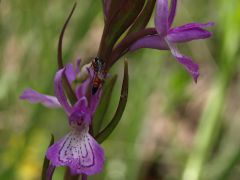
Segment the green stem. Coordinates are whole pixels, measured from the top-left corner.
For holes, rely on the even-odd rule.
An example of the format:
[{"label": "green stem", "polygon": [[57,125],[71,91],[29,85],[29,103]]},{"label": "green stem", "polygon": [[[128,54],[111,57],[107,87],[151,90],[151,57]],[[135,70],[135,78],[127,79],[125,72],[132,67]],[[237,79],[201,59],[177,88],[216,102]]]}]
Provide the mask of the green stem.
[{"label": "green stem", "polygon": [[[50,162],[51,161],[47,159],[45,155],[42,171],[42,180],[46,180],[47,178],[47,172]],[[49,145],[48,148],[54,143],[54,137],[55,136],[51,135],[51,140]]]},{"label": "green stem", "polygon": [[104,121],[106,117],[107,112],[109,107],[110,101],[111,103],[113,89],[116,83],[117,77],[117,75],[115,75],[105,84],[104,84],[102,97],[94,116],[93,125],[93,129],[94,135],[98,134],[100,131]]},{"label": "green stem", "polygon": [[124,75],[122,87],[121,94],[118,106],[114,116],[110,123],[108,124],[106,128],[101,131],[96,137],[96,140],[100,143],[102,143],[113,131],[116,127],[120,121],[126,106],[128,95],[128,65],[126,61],[125,62],[124,71]]}]

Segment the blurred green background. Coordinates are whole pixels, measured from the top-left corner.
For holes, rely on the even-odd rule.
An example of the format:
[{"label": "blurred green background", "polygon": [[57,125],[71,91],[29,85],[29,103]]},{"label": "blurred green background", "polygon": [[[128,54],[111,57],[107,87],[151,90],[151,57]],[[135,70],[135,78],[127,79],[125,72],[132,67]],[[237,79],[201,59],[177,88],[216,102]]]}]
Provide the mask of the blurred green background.
[{"label": "blurred green background", "polygon": [[[234,180],[240,179],[240,81],[239,70],[240,52],[239,48],[240,38],[240,0],[214,0],[210,1],[204,0],[193,1],[187,0],[180,0],[177,15],[174,25],[181,25],[192,21],[201,22],[213,21],[217,24],[211,29],[214,35],[211,39],[184,44],[180,47],[181,51],[190,56],[199,64],[201,73],[198,83],[194,83],[189,74],[175,60],[168,51],[142,50],[127,56],[130,68],[130,92],[126,110],[120,124],[108,140],[103,143],[106,154],[106,162],[104,171],[99,175],[91,177],[91,179],[116,180]],[[51,132],[57,139],[68,133],[68,123],[63,111],[47,109],[39,105],[33,105],[19,100],[19,96],[25,88],[30,87],[44,93],[53,94],[53,78],[57,68],[56,61],[57,54],[56,50],[58,38],[63,24],[75,1],[71,0],[36,1],[32,0],[1,0],[0,5],[0,149],[0,180],[39,180],[45,152],[49,143]],[[78,0],[78,5],[64,38],[64,56],[65,62],[74,62],[79,56],[85,61],[96,55],[103,27],[103,18],[100,0]],[[113,67],[112,74],[119,73],[118,84],[114,91],[113,100],[108,114],[110,118],[114,111],[119,97],[123,59]],[[64,172],[64,168],[58,168],[53,179],[62,179]]]}]

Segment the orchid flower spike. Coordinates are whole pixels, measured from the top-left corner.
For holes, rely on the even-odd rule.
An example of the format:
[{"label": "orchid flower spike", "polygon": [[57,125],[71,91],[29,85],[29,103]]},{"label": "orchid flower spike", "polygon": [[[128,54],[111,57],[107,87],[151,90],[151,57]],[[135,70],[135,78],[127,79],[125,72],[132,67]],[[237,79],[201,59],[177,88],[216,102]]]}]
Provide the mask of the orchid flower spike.
[{"label": "orchid flower spike", "polygon": [[26,89],[19,98],[27,100],[31,103],[40,103],[45,106],[51,108],[55,108],[62,107],[66,113],[68,117],[69,124],[71,129],[69,133],[61,139],[55,143],[47,149],[46,157],[51,161],[51,165],[55,167],[60,166],[65,166],[69,167],[72,174],[75,175],[75,174],[90,175],[100,172],[102,170],[104,162],[104,152],[101,146],[97,142],[89,133],[89,127],[92,122],[93,115],[99,102],[101,94],[100,90],[99,92],[87,99],[86,94],[87,89],[91,82],[91,77],[84,81],[80,86],[76,88],[76,92],[78,100],[73,106],[70,105],[64,93],[64,89],[62,83],[62,79],[65,74],[70,84],[76,79],[77,70],[74,69],[72,64],[68,64],[67,66],[61,69],[56,73],[54,82],[55,96],[56,97],[52,96],[41,94],[31,89]]},{"label": "orchid flower spike", "polygon": [[177,4],[177,0],[172,0],[171,3],[170,10],[168,7],[168,0],[157,0],[156,8],[155,21],[155,28],[158,34],[150,35],[146,36],[138,40],[130,47],[130,51],[134,51],[141,48],[150,48],[162,50],[170,50],[172,54],[176,59],[180,63],[181,63],[192,76],[196,83],[199,75],[199,68],[197,64],[193,62],[191,58],[184,55],[179,52],[176,46],[176,44],[184,42],[188,42],[192,40],[203,39],[209,38],[212,34],[210,32],[204,29],[205,28],[213,25],[213,22],[209,22],[205,24],[199,23],[189,23],[181,26],[175,27],[171,27],[176,13]]}]

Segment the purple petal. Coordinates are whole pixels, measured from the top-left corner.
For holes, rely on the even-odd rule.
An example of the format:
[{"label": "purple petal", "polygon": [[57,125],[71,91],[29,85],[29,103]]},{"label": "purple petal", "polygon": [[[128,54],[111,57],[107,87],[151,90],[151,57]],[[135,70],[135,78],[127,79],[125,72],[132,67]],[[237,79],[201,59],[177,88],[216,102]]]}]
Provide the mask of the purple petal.
[{"label": "purple petal", "polygon": [[77,109],[83,107],[88,107],[88,102],[86,97],[84,96],[80,98],[75,104],[73,108],[73,109]]},{"label": "purple petal", "polygon": [[210,22],[206,23],[190,23],[180,26],[173,28],[169,30],[169,33],[174,32],[179,32],[190,29],[195,28],[205,28],[213,26],[214,24],[213,22]]},{"label": "purple petal", "polygon": [[97,93],[93,95],[91,95],[90,104],[90,110],[93,114],[95,112],[97,108],[101,98],[102,93],[102,89],[99,89]]},{"label": "purple petal", "polygon": [[87,79],[78,86],[77,85],[76,92],[77,98],[80,99],[82,97],[87,95],[87,91],[91,81],[89,77],[88,79]]},{"label": "purple petal", "polygon": [[78,101],[74,106],[72,111],[73,111],[70,116],[69,119],[70,120],[70,124],[75,123],[80,123],[84,122],[84,123],[89,125],[91,122],[92,118],[92,114],[88,106],[87,98],[85,96],[78,100]]},{"label": "purple petal", "polygon": [[165,50],[169,49],[168,46],[165,41],[164,38],[163,38],[158,35],[150,35],[152,36],[147,36],[142,38],[137,41],[132,45],[130,46],[129,50],[132,52],[141,48],[149,48],[154,49]]},{"label": "purple petal", "polygon": [[62,78],[65,72],[65,68],[61,69],[56,73],[54,81],[54,86],[55,94],[58,100],[67,113],[68,114],[72,113],[71,112],[71,106],[70,106],[66,97],[64,93],[64,89],[62,83]]},{"label": "purple petal", "polygon": [[68,80],[70,84],[75,80],[76,80],[77,75],[80,71],[80,69],[81,59],[79,59],[81,58],[77,59],[76,64],[76,68],[74,68],[73,64],[70,63],[66,65],[65,69],[65,73]]},{"label": "purple petal", "polygon": [[72,174],[83,174],[90,175],[95,174],[101,171],[103,167],[104,161],[104,152],[102,148],[88,132],[89,127],[84,125],[79,129],[74,129],[67,135],[65,137],[54,144],[49,148],[46,155],[53,165],[58,166],[68,166],[70,169]]},{"label": "purple petal", "polygon": [[89,75],[89,79],[92,81],[94,79],[95,73],[93,68],[86,67],[87,70]]},{"label": "purple petal", "polygon": [[171,1],[170,12],[168,18],[168,27],[170,28],[171,27],[174,20],[174,19],[176,12],[177,4],[177,0],[173,0]]},{"label": "purple petal", "polygon": [[42,94],[35,91],[31,89],[26,89],[22,94],[20,97],[20,99],[27,100],[31,103],[35,104],[36,103],[40,103],[45,106],[51,108],[57,108],[61,107],[61,106],[56,97]]},{"label": "purple petal", "polygon": [[166,41],[168,44],[170,48],[172,54],[178,61],[178,62],[182,64],[189,73],[191,73],[192,77],[196,83],[199,76],[199,68],[197,64],[192,61],[192,59],[181,54],[175,46],[174,44],[166,40]]},{"label": "purple petal", "polygon": [[90,124],[92,119],[92,115],[90,111],[87,109],[80,109],[82,110],[77,110],[73,111],[73,112],[69,117],[69,121],[70,125],[73,125],[77,123],[80,124],[83,122],[89,125]]},{"label": "purple petal", "polygon": [[157,0],[156,10],[155,19],[154,18],[155,22],[155,26],[158,33],[162,36],[166,35],[168,30],[168,0]]},{"label": "purple petal", "polygon": [[195,82],[197,82],[199,75],[199,66],[195,63],[193,62],[191,58],[184,56],[175,56],[175,57],[180,63],[184,65],[184,66],[187,70],[188,71],[190,72]]},{"label": "purple petal", "polygon": [[84,96],[87,96],[87,91],[89,90],[90,84],[93,80],[94,76],[94,72],[92,68],[90,68],[86,67],[87,73],[88,71],[88,76],[86,80],[82,82],[82,84],[76,88],[76,92],[78,99],[79,99]]},{"label": "purple petal", "polygon": [[77,75],[75,70],[73,66],[73,64],[67,64],[65,68],[65,73],[68,80],[70,84],[76,79],[76,75]]},{"label": "purple petal", "polygon": [[182,31],[173,31],[169,33],[168,32],[167,39],[170,41],[176,43],[187,42],[192,40],[201,39],[209,38],[212,34],[208,31],[204,29],[195,27],[195,28],[180,30]]}]

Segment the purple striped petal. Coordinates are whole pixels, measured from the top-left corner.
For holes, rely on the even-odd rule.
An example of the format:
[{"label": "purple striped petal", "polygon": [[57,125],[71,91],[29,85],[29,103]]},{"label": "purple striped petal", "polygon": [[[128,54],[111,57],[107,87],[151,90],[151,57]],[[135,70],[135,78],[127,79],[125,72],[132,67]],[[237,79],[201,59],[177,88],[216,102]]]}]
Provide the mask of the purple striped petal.
[{"label": "purple striped petal", "polygon": [[176,15],[177,1],[178,0],[172,0],[171,3],[170,10],[168,18],[168,27],[170,28],[171,27],[174,20],[175,15]]},{"label": "purple striped petal", "polygon": [[65,68],[61,69],[56,73],[54,81],[54,86],[55,94],[58,100],[62,106],[65,110],[67,114],[70,114],[72,109],[65,95],[64,90],[62,83],[62,78],[65,72]]},{"label": "purple striped petal", "polygon": [[169,32],[167,36],[167,39],[172,42],[176,43],[187,42],[192,40],[203,39],[209,38],[209,37],[213,34],[208,31],[204,29],[194,27],[196,28],[186,29],[185,29],[181,31],[176,32],[176,31]]},{"label": "purple striped petal", "polygon": [[56,97],[43,94],[39,93],[38,92],[31,89],[26,89],[22,94],[20,97],[20,99],[26,100],[30,102],[31,103],[35,104],[36,103],[40,103],[45,106],[51,108],[57,108],[61,107],[61,106]]},{"label": "purple striped petal", "polygon": [[129,50],[132,52],[141,48],[149,48],[154,49],[165,50],[169,49],[168,46],[165,41],[164,38],[163,38],[158,35],[150,35],[152,36],[147,36],[142,38],[138,40],[133,44],[130,46]]},{"label": "purple striped petal", "polygon": [[192,77],[196,83],[199,76],[199,66],[195,63],[193,62],[191,58],[185,56],[180,53],[175,45],[167,40],[166,41],[168,44],[170,48],[172,54],[178,61],[178,62],[182,64],[189,73],[191,73]]},{"label": "purple striped petal", "polygon": [[190,23],[180,26],[173,28],[169,30],[169,33],[174,32],[179,32],[190,29],[195,28],[205,28],[210,27],[214,25],[214,22],[210,22],[206,23]]},{"label": "purple striped petal", "polygon": [[168,0],[157,0],[156,8],[156,12],[154,21],[155,23],[155,27],[157,31],[160,34],[158,35],[165,36],[167,34],[168,28]]},{"label": "purple striped petal", "polygon": [[51,146],[48,150],[46,156],[51,162],[55,166],[68,166],[70,169],[72,174],[81,174],[92,175],[97,173],[101,171],[103,167],[104,161],[104,152],[102,148],[88,132],[89,129],[87,125],[82,124],[79,127],[74,129],[68,134],[63,138]]}]

